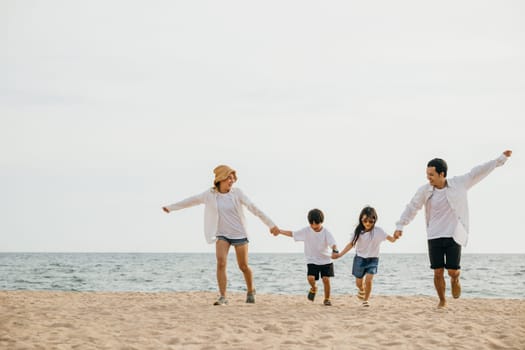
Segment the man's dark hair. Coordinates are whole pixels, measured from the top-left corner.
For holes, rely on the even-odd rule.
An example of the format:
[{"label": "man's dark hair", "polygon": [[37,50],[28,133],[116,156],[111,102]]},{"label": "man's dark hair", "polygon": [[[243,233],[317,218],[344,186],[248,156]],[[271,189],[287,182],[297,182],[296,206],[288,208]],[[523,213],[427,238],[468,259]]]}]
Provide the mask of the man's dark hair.
[{"label": "man's dark hair", "polygon": [[446,177],[448,168],[447,164],[445,161],[445,160],[438,158],[434,158],[428,162],[427,167],[434,167],[437,173],[439,174],[444,173],[444,177]]},{"label": "man's dark hair", "polygon": [[323,223],[324,219],[324,215],[322,211],[318,209],[313,209],[309,211],[308,216],[308,222],[311,224],[316,223],[314,224],[319,224]]}]

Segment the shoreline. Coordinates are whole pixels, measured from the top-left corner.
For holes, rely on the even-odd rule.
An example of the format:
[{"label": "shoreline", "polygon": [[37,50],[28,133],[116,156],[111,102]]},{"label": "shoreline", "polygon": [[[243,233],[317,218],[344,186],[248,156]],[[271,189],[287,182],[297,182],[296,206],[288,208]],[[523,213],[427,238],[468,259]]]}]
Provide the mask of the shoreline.
[{"label": "shoreline", "polygon": [[392,296],[372,295],[370,308],[364,308],[354,295],[332,295],[333,306],[323,306],[321,293],[312,304],[304,295],[257,294],[255,304],[245,304],[245,293],[228,292],[229,306],[212,306],[218,293],[212,292],[77,292],[55,291],[0,291],[0,348],[19,349],[169,349],[299,349],[318,348],[341,349],[355,347],[403,349],[429,349],[447,347],[458,349],[525,349],[525,299],[449,298],[447,309],[437,309],[437,297],[423,296]]},{"label": "shoreline", "polygon": [[[78,290],[46,289],[0,289],[0,294],[5,293],[62,293],[85,294],[121,294],[152,295],[156,294],[163,295],[173,295],[194,294],[205,293],[211,295],[212,299],[218,297],[218,292],[211,291],[183,290],[145,290],[141,291],[135,290]],[[432,294],[383,294],[373,292],[371,298],[422,298],[437,299],[437,295]],[[460,300],[471,300],[502,301],[506,300],[525,301],[525,297],[501,297],[485,296],[481,297],[468,295],[466,292],[462,292]],[[257,288],[257,296],[294,297],[304,298],[302,297],[307,294],[308,287],[306,287],[304,293],[272,293],[260,292]],[[331,291],[331,299],[349,297],[349,298],[356,295],[348,292],[343,293]],[[228,298],[232,295],[245,295],[246,291],[232,290],[227,290]],[[448,301],[453,300],[453,298],[450,294],[450,288],[447,284],[446,296]],[[323,288],[320,284],[318,298],[323,298]]]}]

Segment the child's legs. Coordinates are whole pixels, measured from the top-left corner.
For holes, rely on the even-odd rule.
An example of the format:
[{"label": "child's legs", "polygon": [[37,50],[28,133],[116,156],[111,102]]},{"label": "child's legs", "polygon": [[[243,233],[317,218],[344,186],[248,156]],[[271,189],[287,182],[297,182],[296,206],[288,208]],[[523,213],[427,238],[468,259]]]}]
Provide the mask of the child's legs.
[{"label": "child's legs", "polygon": [[323,282],[325,301],[327,299],[330,299],[331,286],[330,285],[330,277],[325,276],[321,278]]},{"label": "child's legs", "polygon": [[371,294],[372,288],[372,282],[374,275],[375,274],[368,274],[368,272],[365,276],[364,280],[365,288],[364,286],[365,293],[364,300],[367,302]]},{"label": "child's legs", "polygon": [[311,275],[308,275],[307,278],[308,282],[313,290],[315,291],[316,289],[316,280],[315,276]]},{"label": "child's legs", "polygon": [[364,290],[363,285],[363,279],[365,275],[365,259],[361,257],[356,255],[354,257],[352,269],[352,273],[353,275],[356,279],[356,287],[360,290],[358,291],[362,291]]},{"label": "child's legs", "polygon": [[365,268],[364,285],[364,289],[365,293],[364,297],[364,301],[368,301],[369,298],[371,294],[372,288],[372,281],[374,276],[377,272],[379,259],[376,257],[371,257],[373,258],[369,258],[365,259],[364,270]]},{"label": "child's legs", "polygon": [[308,282],[313,290],[316,291],[316,282],[319,278],[319,272],[320,274],[319,266],[314,264],[308,263],[307,266],[307,278]]},{"label": "child's legs", "polygon": [[334,272],[334,268],[333,263],[329,263],[331,264],[322,265],[321,268],[321,275],[323,283],[324,289],[325,299],[330,299],[331,286],[330,285],[330,277],[332,277],[335,275]]},{"label": "child's legs", "polygon": [[356,287],[361,291],[363,291],[364,290],[363,285],[363,278],[356,278]]}]

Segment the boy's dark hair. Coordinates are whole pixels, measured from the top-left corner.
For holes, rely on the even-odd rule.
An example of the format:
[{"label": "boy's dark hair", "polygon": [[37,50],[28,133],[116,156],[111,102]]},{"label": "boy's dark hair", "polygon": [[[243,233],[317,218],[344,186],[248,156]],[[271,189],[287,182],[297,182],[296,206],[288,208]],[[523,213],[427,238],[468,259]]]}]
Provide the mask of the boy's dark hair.
[{"label": "boy's dark hair", "polygon": [[318,209],[313,209],[309,211],[308,216],[308,222],[311,224],[315,223],[316,224],[320,224],[324,222],[324,215],[322,211]]},{"label": "boy's dark hair", "polygon": [[447,164],[445,161],[445,160],[438,158],[434,158],[428,162],[427,167],[434,167],[437,173],[439,174],[444,173],[444,177],[446,177],[448,168]]}]

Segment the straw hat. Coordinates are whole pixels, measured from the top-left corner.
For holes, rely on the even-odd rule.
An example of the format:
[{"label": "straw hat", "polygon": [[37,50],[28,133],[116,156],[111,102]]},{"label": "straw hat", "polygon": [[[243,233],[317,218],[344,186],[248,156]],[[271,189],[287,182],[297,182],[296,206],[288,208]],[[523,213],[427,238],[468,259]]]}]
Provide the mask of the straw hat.
[{"label": "straw hat", "polygon": [[215,175],[215,178],[213,183],[215,184],[226,179],[232,173],[235,181],[237,180],[236,171],[228,166],[226,165],[219,165],[213,170]]}]

